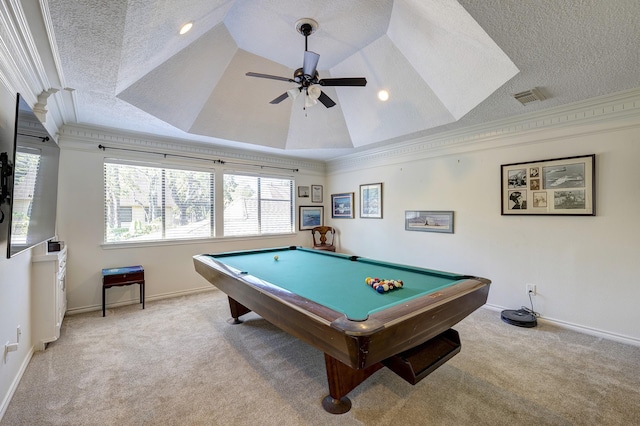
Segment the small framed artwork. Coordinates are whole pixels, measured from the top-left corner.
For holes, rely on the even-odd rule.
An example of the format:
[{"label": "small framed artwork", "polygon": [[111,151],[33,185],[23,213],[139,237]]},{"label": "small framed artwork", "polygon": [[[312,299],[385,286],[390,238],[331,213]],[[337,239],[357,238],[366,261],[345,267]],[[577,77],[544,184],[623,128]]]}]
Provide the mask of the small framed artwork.
[{"label": "small framed artwork", "polygon": [[310,230],[315,227],[324,225],[323,217],[324,217],[324,206],[299,206],[299,230]]},{"label": "small framed artwork", "polygon": [[370,184],[360,185],[360,218],[382,218],[382,183],[376,183],[374,184]]},{"label": "small framed artwork", "polygon": [[434,232],[445,233],[454,233],[454,211],[433,211],[409,210],[405,212],[405,230],[412,231]]},{"label": "small framed artwork", "polygon": [[590,215],[595,216],[595,154],[590,155],[501,165],[501,215]]},{"label": "small framed artwork", "polygon": [[309,190],[309,186],[298,186],[298,197],[303,198],[308,198],[310,193]]},{"label": "small framed artwork", "polygon": [[321,185],[311,185],[311,202],[318,203],[322,203],[323,201],[323,186]]},{"label": "small framed artwork", "polygon": [[354,212],[353,208],[354,200],[354,192],[349,193],[331,194],[332,218],[354,218]]}]

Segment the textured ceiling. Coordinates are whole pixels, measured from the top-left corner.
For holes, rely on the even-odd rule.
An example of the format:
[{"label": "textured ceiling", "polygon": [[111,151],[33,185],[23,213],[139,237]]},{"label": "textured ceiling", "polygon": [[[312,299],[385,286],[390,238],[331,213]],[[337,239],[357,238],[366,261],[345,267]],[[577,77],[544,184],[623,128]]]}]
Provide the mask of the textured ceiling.
[{"label": "textured ceiling", "polygon": [[[510,0],[441,0],[317,1],[183,0],[179,1],[118,0],[102,1],[48,0],[65,85],[74,90],[77,115],[66,121],[142,132],[301,157],[326,159],[350,152],[547,108],[639,86],[640,1],[554,0],[518,3]],[[303,96],[274,105],[268,102],[296,85],[287,82],[247,77],[249,71],[289,77],[303,64],[304,39],[294,28],[299,18],[314,18],[320,26],[309,38],[309,50],[319,53],[319,77],[367,77],[367,87],[322,87],[338,105],[328,109],[319,104],[305,110]],[[510,95],[539,86],[548,99],[522,107]],[[390,101],[380,103],[375,96],[380,88],[390,91]],[[177,35],[180,25],[193,20],[194,28],[184,36]]]}]

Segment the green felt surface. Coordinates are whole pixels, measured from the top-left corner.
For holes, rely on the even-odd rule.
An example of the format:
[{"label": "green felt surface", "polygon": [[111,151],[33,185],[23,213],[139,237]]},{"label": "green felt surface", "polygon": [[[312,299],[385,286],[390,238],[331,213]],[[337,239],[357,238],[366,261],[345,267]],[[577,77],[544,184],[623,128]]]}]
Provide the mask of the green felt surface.
[{"label": "green felt surface", "polygon": [[[219,262],[243,272],[256,277],[344,314],[351,320],[364,320],[370,314],[417,297],[431,293],[451,285],[465,278],[465,276],[360,258],[356,261],[350,260],[350,256],[299,248],[294,250],[284,248],[241,252],[225,253],[211,256]],[[379,294],[365,283],[365,277],[401,280],[405,283],[402,288]],[[278,256],[278,260],[274,260],[274,256]]]}]

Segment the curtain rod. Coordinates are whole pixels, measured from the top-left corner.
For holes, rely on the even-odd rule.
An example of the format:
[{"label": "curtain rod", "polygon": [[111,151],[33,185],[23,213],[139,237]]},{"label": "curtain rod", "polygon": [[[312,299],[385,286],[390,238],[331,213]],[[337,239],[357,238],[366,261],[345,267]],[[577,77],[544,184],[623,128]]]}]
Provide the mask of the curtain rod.
[{"label": "curtain rod", "polygon": [[176,154],[171,154],[149,151],[139,150],[126,148],[108,147],[101,144],[97,147],[103,151],[107,149],[129,151],[133,152],[137,152],[149,154],[161,155],[165,157],[169,156],[182,158],[193,159],[203,161],[210,161],[216,164],[228,164],[248,166],[273,169],[286,170],[294,172],[298,172],[300,170],[296,168],[289,168],[273,166],[258,165],[254,164],[248,163],[231,162],[218,159],[211,160],[198,157],[189,156]]},{"label": "curtain rod", "polygon": [[50,140],[51,139],[47,136],[39,136],[27,134],[20,133],[16,133],[21,136],[34,138],[41,139],[42,142],[45,142]]}]

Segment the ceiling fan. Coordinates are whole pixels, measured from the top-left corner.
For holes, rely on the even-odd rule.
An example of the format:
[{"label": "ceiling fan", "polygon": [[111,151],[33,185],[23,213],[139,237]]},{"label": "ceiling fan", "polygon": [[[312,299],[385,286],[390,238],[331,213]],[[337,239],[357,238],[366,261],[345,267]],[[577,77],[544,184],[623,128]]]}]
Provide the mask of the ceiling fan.
[{"label": "ceiling fan", "polygon": [[272,104],[278,104],[288,97],[295,99],[300,93],[305,92],[305,108],[315,105],[319,101],[327,108],[331,108],[337,104],[321,90],[321,86],[366,86],[367,81],[365,77],[355,78],[330,78],[320,79],[316,69],[320,56],[319,54],[308,50],[307,42],[308,36],[314,32],[318,27],[317,23],[314,19],[304,18],[296,22],[296,30],[305,37],[305,49],[303,62],[303,66],[294,71],[293,78],[282,77],[252,72],[247,72],[245,76],[270,79],[284,81],[298,84],[297,88],[290,89],[270,102]]}]

